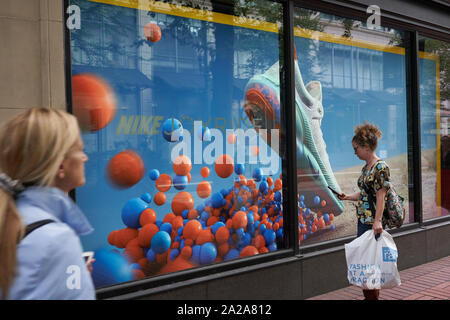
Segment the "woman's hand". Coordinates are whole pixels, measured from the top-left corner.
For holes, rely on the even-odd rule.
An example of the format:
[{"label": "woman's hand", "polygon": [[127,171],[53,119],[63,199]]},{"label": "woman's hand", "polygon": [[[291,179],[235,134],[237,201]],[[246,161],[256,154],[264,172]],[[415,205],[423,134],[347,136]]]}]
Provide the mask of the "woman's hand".
[{"label": "woman's hand", "polygon": [[341,194],[337,196],[340,200],[350,200],[355,201],[359,200],[360,194],[360,192],[358,192],[348,195],[344,194],[346,193],[341,193]]},{"label": "woman's hand", "polygon": [[375,220],[373,224],[373,225],[372,229],[374,230],[374,234],[376,235],[382,233],[383,229],[381,221],[379,221]]},{"label": "woman's hand", "polygon": [[92,258],[86,265],[87,265],[87,268],[90,274],[92,274],[93,270],[93,266],[92,265],[94,261],[95,263],[95,259]]},{"label": "woman's hand", "polygon": [[342,193],[337,196],[340,200],[349,200],[347,195],[344,193]]}]

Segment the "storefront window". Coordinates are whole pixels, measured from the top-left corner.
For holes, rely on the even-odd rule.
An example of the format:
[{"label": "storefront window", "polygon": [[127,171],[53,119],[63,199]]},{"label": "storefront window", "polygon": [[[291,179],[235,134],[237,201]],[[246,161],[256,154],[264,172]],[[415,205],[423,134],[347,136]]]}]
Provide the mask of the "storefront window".
[{"label": "storefront window", "polygon": [[[96,251],[93,278],[98,287],[266,253],[284,248],[284,231],[282,205],[282,159],[279,153],[280,147],[279,36],[282,12],[280,4],[264,0],[228,3],[209,1],[102,1],[72,0],[70,4],[79,8],[79,25],[74,24],[70,34],[71,40],[73,110],[83,128],[83,139],[89,160],[86,165],[86,185],[76,190],[76,200],[95,229],[94,233],[82,238],[84,249]],[[269,70],[270,77],[262,76]]]},{"label": "storefront window", "polygon": [[441,216],[449,215],[450,207],[450,137],[449,133],[450,115],[450,86],[448,69],[450,60],[450,43],[424,37],[419,37],[419,65],[420,87],[420,108],[422,168],[422,193],[423,215],[424,220]]},{"label": "storefront window", "polygon": [[[382,139],[378,141],[377,155],[386,161],[390,169],[391,181],[400,195],[406,199],[406,207],[408,202],[408,156],[405,57],[402,31],[382,27],[368,28],[364,22],[339,17],[299,8],[294,9],[296,59],[295,61],[297,129],[297,158],[299,202],[299,237],[302,245],[310,244],[356,234],[357,226],[355,201],[341,201],[329,190],[328,185],[339,192],[350,194],[359,191],[357,180],[365,163],[356,156],[351,144],[355,127],[366,121],[379,127],[383,134]],[[412,220],[407,209],[406,224]]]}]

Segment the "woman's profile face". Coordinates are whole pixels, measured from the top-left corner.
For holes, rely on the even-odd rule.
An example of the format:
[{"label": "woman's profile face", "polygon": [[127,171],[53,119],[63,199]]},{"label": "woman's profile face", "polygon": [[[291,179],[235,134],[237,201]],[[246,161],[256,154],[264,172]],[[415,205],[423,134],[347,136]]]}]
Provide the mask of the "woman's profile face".
[{"label": "woman's profile face", "polygon": [[84,144],[80,135],[79,135],[76,141],[69,151],[66,155],[63,161],[57,176],[56,186],[62,190],[66,192],[81,186],[85,184],[85,176],[84,167],[85,163],[88,159],[87,155],[83,152]]},{"label": "woman's profile face", "polygon": [[354,151],[355,155],[360,159],[363,160],[362,158],[364,150],[362,149],[365,148],[361,146],[355,142],[352,142],[352,144]]}]

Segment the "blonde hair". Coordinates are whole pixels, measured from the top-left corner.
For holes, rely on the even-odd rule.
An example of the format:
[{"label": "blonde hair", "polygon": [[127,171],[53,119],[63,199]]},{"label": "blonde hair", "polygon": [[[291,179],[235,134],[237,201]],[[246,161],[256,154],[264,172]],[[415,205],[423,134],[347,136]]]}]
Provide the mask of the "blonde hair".
[{"label": "blonde hair", "polygon": [[355,130],[355,134],[352,140],[354,142],[360,146],[368,145],[372,151],[376,150],[378,143],[378,139],[382,138],[382,133],[380,129],[375,125],[364,121],[363,125],[356,126]]},{"label": "blonde hair", "polygon": [[[58,170],[67,153],[76,141],[80,133],[77,119],[72,115],[60,110],[47,108],[31,108],[16,116],[5,124],[0,131],[0,173],[4,173],[14,180],[19,180],[24,186],[48,186],[52,185]],[[6,297],[14,278],[16,266],[16,252],[18,243],[23,235],[24,227],[16,207],[14,196],[0,187],[0,289],[4,298]]]}]

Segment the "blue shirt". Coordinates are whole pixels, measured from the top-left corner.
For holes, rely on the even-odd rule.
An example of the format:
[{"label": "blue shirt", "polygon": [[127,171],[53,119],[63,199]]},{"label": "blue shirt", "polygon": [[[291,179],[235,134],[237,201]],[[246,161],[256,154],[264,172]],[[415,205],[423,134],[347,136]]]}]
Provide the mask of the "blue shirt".
[{"label": "blue shirt", "polygon": [[17,273],[9,292],[8,299],[37,299],[41,300],[48,299],[95,299],[95,290],[92,279],[82,256],[83,251],[78,235],[90,234],[93,229],[80,209],[64,192],[57,188],[31,187],[20,193],[16,201],[16,205],[25,225],[41,220],[50,219],[55,221],[36,229],[20,242],[17,251]]}]

